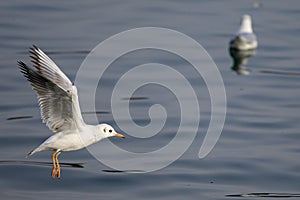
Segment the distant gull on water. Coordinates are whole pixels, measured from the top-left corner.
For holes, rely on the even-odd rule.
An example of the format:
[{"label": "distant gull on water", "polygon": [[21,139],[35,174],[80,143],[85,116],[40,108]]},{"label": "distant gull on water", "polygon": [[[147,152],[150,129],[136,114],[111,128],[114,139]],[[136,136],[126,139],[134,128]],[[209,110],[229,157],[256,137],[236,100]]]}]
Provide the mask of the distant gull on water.
[{"label": "distant gull on water", "polygon": [[230,48],[240,50],[249,50],[256,49],[258,45],[257,39],[255,34],[253,33],[251,16],[249,15],[244,15],[242,18],[241,24],[239,29],[234,37],[230,42]]}]

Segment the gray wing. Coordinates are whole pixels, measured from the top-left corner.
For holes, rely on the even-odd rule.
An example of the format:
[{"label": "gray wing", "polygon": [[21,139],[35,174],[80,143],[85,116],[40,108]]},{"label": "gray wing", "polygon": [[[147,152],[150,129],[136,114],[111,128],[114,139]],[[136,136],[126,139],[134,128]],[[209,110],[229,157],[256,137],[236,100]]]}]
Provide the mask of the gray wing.
[{"label": "gray wing", "polygon": [[32,61],[36,70],[30,68],[24,63],[20,61],[18,62],[20,70],[27,79],[31,84],[32,88],[36,91],[41,111],[41,116],[44,122],[52,131],[56,132],[75,129],[80,129],[84,124],[80,110],[76,88],[66,76],[48,56],[41,51],[41,50],[34,46],[30,51],[31,55]]},{"label": "gray wing", "polygon": [[248,43],[251,43],[256,42],[257,39],[256,38],[255,34],[251,33],[242,33],[237,36],[241,41]]},{"label": "gray wing", "polygon": [[66,90],[71,88],[72,84],[71,82],[68,78],[59,68],[44,52],[37,47],[33,45],[33,47],[29,51],[31,55],[30,56],[34,65],[35,69],[36,69],[38,74],[51,81],[63,90]]}]

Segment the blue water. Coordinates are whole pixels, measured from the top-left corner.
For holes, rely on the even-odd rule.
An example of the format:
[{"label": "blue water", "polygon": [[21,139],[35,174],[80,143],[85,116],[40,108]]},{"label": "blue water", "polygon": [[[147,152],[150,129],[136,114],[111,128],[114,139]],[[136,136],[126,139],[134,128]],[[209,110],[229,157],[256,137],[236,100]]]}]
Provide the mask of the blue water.
[{"label": "blue water", "polygon": [[[169,1],[74,1],[68,3],[59,1],[38,2],[30,1],[1,1],[0,6],[0,65],[1,69],[0,88],[1,97],[0,110],[0,199],[179,199],[253,199],[253,197],[243,197],[239,194],[255,193],[256,198],[264,196],[298,197],[300,192],[299,130],[300,86],[299,65],[300,3],[293,1]],[[27,50],[34,43],[48,53],[73,82],[78,69],[90,50],[110,36],[126,30],[145,26],[162,27],[177,30],[191,37],[203,46],[215,62],[223,78],[227,99],[227,112],[225,124],[221,136],[212,152],[203,159],[198,159],[198,152],[210,119],[210,106],[207,89],[202,78],[196,79],[188,63],[182,59],[166,52],[151,50],[132,52],[116,61],[98,89],[95,97],[98,120],[116,126],[111,110],[110,101],[112,87],[125,70],[137,65],[152,62],[162,63],[173,67],[184,74],[198,89],[197,95],[200,100],[201,118],[198,134],[190,147],[180,158],[165,168],[149,173],[129,173],[116,171],[100,163],[86,150],[64,153],[60,157],[62,168],[62,179],[52,180],[50,176],[51,168],[50,152],[42,152],[26,160],[25,154],[52,134],[41,121],[36,96],[17,69],[17,60],[29,61]],[[175,96],[164,87],[151,86],[138,89],[134,95],[139,98],[131,101],[131,114],[137,124],[146,125],[150,122],[148,112],[150,106],[158,103],[165,107],[169,117],[164,128],[158,135],[148,139],[141,139],[128,136],[126,140],[111,139],[114,143],[127,150],[138,152],[154,151],[169,143],[179,125],[180,112]],[[249,75],[239,75],[232,70],[233,62],[228,51],[228,43],[232,35],[237,29],[242,15],[246,13],[252,15],[254,27],[259,43],[259,47],[253,56],[249,57],[246,65]],[[85,121],[90,122],[91,110],[83,110]],[[119,100],[120,105],[129,97]]]}]

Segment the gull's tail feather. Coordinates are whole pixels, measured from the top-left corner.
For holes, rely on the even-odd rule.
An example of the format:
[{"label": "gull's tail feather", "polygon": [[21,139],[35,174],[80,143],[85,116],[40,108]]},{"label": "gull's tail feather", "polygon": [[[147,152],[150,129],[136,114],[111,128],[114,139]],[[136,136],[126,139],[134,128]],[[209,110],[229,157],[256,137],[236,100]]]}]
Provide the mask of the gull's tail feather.
[{"label": "gull's tail feather", "polygon": [[27,158],[34,154],[35,153],[35,149],[27,153],[26,158]]},{"label": "gull's tail feather", "polygon": [[37,148],[36,148],[32,150],[28,153],[27,152],[26,158],[27,158],[36,153],[37,152],[42,151],[39,147]]}]

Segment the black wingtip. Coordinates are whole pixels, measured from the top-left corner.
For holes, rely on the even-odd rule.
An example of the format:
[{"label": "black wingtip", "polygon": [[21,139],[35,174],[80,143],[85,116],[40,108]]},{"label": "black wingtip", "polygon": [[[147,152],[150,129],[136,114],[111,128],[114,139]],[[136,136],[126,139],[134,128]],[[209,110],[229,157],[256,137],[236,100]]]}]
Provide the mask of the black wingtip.
[{"label": "black wingtip", "polygon": [[17,61],[19,69],[20,68],[21,69],[25,67],[27,67],[27,66],[24,62],[20,61]]},{"label": "black wingtip", "polygon": [[[39,51],[39,48],[35,45],[33,43],[32,47],[29,48],[29,53],[33,55],[36,55],[36,52]],[[31,56],[30,55],[30,57],[31,57]]]},{"label": "black wingtip", "polygon": [[32,48],[38,50],[39,48],[34,44],[33,43]]},{"label": "black wingtip", "polygon": [[21,61],[17,61],[18,63],[18,68],[19,68],[21,73],[26,77],[28,71],[28,67],[25,63]]},{"label": "black wingtip", "polygon": [[37,50],[33,47],[30,47],[29,49],[29,53],[34,55],[36,51]]}]

